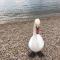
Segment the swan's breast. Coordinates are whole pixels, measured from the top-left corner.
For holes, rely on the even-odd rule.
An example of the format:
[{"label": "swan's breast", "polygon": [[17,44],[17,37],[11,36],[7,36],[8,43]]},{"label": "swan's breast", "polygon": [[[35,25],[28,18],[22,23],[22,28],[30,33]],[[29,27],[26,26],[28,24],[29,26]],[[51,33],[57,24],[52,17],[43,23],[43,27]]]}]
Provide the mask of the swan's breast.
[{"label": "swan's breast", "polygon": [[42,38],[39,34],[35,35],[36,36],[33,35],[30,40],[28,45],[31,50],[36,52],[41,50],[43,48],[44,44],[44,42]]}]

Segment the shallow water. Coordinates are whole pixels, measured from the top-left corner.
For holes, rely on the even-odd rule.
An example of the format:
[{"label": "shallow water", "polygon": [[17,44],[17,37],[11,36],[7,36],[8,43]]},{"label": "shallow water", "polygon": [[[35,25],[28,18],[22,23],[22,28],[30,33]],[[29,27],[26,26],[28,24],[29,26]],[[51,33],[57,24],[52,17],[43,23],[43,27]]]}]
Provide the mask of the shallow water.
[{"label": "shallow water", "polygon": [[5,19],[9,20],[10,18],[10,20],[16,18],[26,18],[33,17],[37,17],[44,14],[56,13],[60,13],[60,0],[1,0],[0,3],[0,20],[7,20]]}]

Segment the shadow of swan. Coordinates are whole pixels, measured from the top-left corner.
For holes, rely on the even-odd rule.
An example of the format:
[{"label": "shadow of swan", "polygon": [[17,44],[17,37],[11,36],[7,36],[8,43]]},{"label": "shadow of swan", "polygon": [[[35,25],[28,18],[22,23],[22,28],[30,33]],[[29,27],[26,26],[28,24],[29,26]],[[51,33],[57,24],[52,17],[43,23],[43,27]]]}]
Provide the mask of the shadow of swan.
[{"label": "shadow of swan", "polygon": [[36,53],[34,52],[30,52],[28,55],[29,57],[34,58],[35,56],[44,57],[45,55],[40,51]]}]

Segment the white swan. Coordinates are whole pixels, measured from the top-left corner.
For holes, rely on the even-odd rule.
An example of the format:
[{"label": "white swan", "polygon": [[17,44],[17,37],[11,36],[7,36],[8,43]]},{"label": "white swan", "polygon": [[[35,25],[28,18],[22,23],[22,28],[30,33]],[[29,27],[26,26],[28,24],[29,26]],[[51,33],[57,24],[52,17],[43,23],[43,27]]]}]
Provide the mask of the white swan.
[{"label": "white swan", "polygon": [[30,39],[29,43],[28,44],[29,48],[34,52],[38,52],[41,51],[44,46],[44,42],[43,39],[39,33],[40,21],[40,19],[35,19],[33,31],[33,35]]}]

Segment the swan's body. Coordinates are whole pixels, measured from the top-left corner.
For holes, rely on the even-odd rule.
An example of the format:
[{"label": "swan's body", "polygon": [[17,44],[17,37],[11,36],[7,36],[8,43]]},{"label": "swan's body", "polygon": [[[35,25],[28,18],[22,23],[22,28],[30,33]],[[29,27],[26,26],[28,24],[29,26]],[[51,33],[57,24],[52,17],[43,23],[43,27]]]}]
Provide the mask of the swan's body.
[{"label": "swan's body", "polygon": [[44,42],[41,36],[42,35],[37,34],[35,35],[33,35],[30,40],[29,43],[29,47],[32,51],[36,52],[40,51],[43,47],[44,46]]},{"label": "swan's body", "polygon": [[[34,52],[38,52],[41,51],[44,46],[44,42],[43,39],[39,33],[39,30],[37,34],[36,30],[36,26],[38,28],[40,24],[40,20],[35,20],[34,26],[35,25],[33,29],[33,35],[30,39],[30,40],[28,44],[29,48]],[[37,24],[37,22],[38,22],[38,23]]]}]

